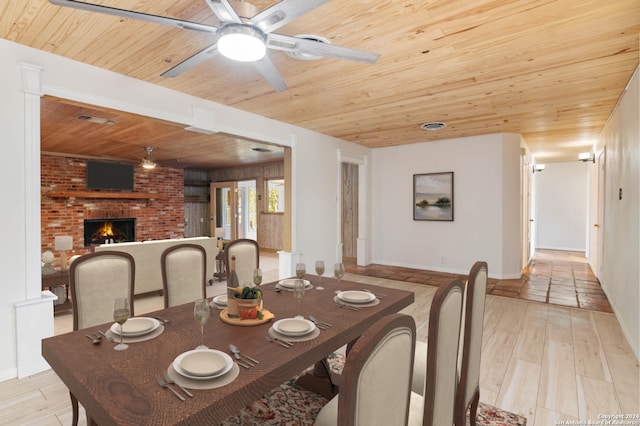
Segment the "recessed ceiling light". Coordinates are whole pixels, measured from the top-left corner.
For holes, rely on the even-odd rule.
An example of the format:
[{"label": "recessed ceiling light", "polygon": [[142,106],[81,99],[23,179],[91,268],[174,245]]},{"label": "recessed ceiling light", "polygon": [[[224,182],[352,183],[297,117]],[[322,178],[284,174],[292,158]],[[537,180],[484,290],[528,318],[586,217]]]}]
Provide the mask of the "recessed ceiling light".
[{"label": "recessed ceiling light", "polygon": [[446,123],[442,122],[428,122],[421,124],[421,126],[420,127],[424,130],[439,130],[444,128],[447,126]]},{"label": "recessed ceiling light", "polygon": [[250,149],[252,150],[252,151],[264,153],[269,152],[271,152],[271,150],[266,148],[255,147]]}]

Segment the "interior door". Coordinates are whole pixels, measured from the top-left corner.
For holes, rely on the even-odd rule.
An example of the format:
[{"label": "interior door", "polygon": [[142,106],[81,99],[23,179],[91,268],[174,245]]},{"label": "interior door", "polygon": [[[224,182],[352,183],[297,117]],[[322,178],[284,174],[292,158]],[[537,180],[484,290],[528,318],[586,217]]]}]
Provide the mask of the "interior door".
[{"label": "interior door", "polygon": [[[212,182],[210,185],[210,227],[214,235],[221,237],[226,240],[233,240],[237,239],[237,213],[236,208],[237,204],[236,187],[236,182]],[[221,230],[219,235],[217,230]]]},{"label": "interior door", "polygon": [[593,224],[594,229],[592,235],[596,242],[596,258],[593,263],[593,272],[599,280],[602,280],[603,275],[604,251],[604,216],[605,194],[605,176],[606,147],[599,155],[597,160],[598,174],[597,214],[597,222]]}]

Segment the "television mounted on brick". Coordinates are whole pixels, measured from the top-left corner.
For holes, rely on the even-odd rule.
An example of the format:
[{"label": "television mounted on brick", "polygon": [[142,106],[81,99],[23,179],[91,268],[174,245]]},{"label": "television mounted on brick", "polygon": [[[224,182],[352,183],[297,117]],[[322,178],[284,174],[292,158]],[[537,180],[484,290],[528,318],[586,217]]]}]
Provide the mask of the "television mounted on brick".
[{"label": "television mounted on brick", "polygon": [[130,191],[134,191],[134,170],[133,165],[127,164],[89,160],[86,166],[86,176],[87,174],[86,185],[87,189],[104,189]]}]

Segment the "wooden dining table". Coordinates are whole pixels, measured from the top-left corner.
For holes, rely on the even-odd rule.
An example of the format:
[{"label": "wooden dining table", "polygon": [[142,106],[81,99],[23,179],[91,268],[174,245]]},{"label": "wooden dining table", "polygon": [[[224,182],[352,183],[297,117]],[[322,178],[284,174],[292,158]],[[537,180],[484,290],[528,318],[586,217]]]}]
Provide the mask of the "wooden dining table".
[{"label": "wooden dining table", "polygon": [[[295,343],[289,349],[264,339],[274,321],[299,315],[297,302],[289,290],[275,291],[275,283],[262,284],[264,308],[275,315],[273,319],[260,325],[246,326],[229,324],[221,320],[219,309],[211,308],[211,317],[204,327],[204,343],[211,349],[216,349],[230,354],[229,344],[234,344],[243,352],[258,360],[259,364],[250,368],[241,368],[237,378],[227,385],[213,389],[192,390],[194,397],[181,401],[172,393],[160,386],[157,381],[180,354],[193,349],[200,344],[200,328],[194,319],[192,303],[186,304],[141,315],[147,317],[159,317],[169,320],[161,334],[150,340],[129,344],[129,348],[123,351],[113,350],[115,343],[103,338],[101,344],[94,344],[86,336],[89,332],[106,331],[111,327],[111,323],[48,338],[42,341],[42,355],[98,425],[199,425],[219,423],[286,381],[324,359],[327,355],[358,338],[375,320],[399,311],[414,302],[413,292],[390,288],[385,288],[325,277],[321,281],[322,290],[318,290],[318,277],[306,275],[305,279],[311,281],[315,288],[307,290],[300,304],[306,319],[310,314],[320,321],[328,322],[333,326],[322,330],[315,339]],[[366,290],[384,294],[377,305],[354,310],[338,306],[334,301],[336,290]]]}]

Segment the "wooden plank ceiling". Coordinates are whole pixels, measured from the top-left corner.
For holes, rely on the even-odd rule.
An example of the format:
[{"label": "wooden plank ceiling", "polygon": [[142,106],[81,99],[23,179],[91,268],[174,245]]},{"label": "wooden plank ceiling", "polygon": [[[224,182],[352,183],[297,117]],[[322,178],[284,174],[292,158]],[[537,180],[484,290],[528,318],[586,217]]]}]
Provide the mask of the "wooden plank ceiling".
[{"label": "wooden plank ceiling", "polygon": [[[160,74],[212,43],[212,35],[150,23],[59,7],[44,0],[13,0],[0,3],[0,34],[2,38],[210,100],[374,148],[499,132],[521,133],[539,162],[573,161],[596,139],[639,63],[640,0],[520,0],[428,1],[388,0],[384,1],[332,0],[276,31],[286,35],[313,34],[328,38],[333,44],[380,53],[381,57],[374,65],[338,59],[296,60],[279,51],[269,50],[270,57],[290,89],[277,93],[251,65],[230,62],[219,55],[174,78],[162,78]],[[103,125],[91,132],[107,132],[93,148],[79,142],[73,133],[87,134],[87,125],[76,118],[80,110],[102,117],[106,110],[53,99],[43,100],[43,150],[134,159],[144,156],[144,145],[157,147],[156,156],[174,164],[221,167],[213,160],[228,157],[230,161],[265,161],[265,157],[242,160],[242,153],[255,145],[255,141],[241,142],[225,135],[198,135],[172,123],[163,123],[114,111],[107,112],[132,128],[122,133]],[[219,23],[204,0],[156,0],[151,2],[118,0],[91,0],[95,3],[214,25]],[[446,122],[448,127],[438,131],[422,131],[420,124],[431,121]],[[271,0],[251,0],[259,11],[276,2]]]}]

